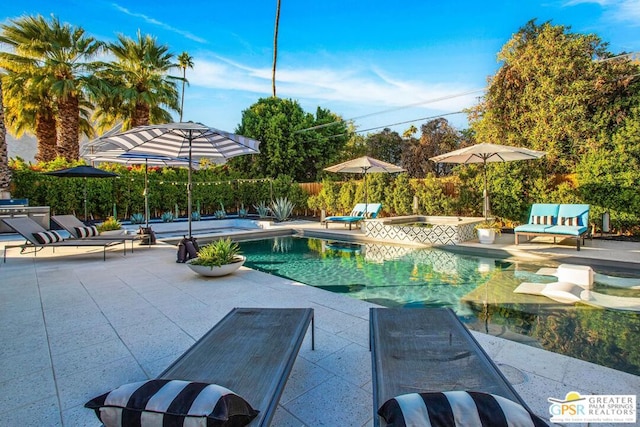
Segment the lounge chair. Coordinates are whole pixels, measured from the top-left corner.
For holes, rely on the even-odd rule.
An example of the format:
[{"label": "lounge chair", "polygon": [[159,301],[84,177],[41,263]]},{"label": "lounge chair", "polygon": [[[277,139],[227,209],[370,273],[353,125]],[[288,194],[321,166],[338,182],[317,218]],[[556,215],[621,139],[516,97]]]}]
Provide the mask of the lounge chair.
[{"label": "lounge chair", "polygon": [[[64,240],[51,243],[42,243],[37,240],[35,236],[36,233],[47,233],[47,230],[30,218],[26,217],[16,217],[12,218],[5,218],[1,220],[27,240],[24,244],[12,245],[5,245],[3,262],[6,262],[7,249],[21,247],[21,253],[32,247],[34,255],[40,250],[46,247],[51,247],[54,252],[56,247],[103,247],[103,260],[106,260],[106,249],[119,244],[125,244],[124,239],[114,240],[83,240],[79,239],[73,240]],[[124,252],[126,256],[126,247],[124,247]]]},{"label": "lounge chair", "polygon": [[385,421],[379,418],[377,412],[381,405],[391,399],[400,395],[411,393],[457,391],[477,391],[501,396],[519,404],[527,410],[527,406],[503,375],[451,309],[439,308],[416,309],[404,308],[370,308],[370,340],[372,363],[374,426],[378,426]]},{"label": "lounge chair", "polygon": [[326,228],[328,228],[328,223],[333,222],[342,223],[349,226],[350,231],[352,228],[352,224],[356,224],[361,221],[367,218],[376,218],[381,208],[381,203],[358,203],[348,216],[334,216],[326,217],[323,222]]},{"label": "lounge chair", "polygon": [[[255,416],[248,426],[269,426],[309,326],[311,324],[311,344],[314,349],[313,308],[235,308],[154,380],[174,380],[212,384],[226,388],[240,397],[254,409],[259,411],[257,415],[251,410],[247,411],[244,405],[234,405],[226,416]],[[103,395],[84,405],[95,410],[99,417],[102,409],[110,406]],[[190,404],[172,408],[173,413],[193,412]],[[121,407],[131,410],[132,399],[119,399]],[[157,398],[145,395],[136,400],[150,401]],[[104,415],[116,425],[120,425],[119,421]],[[157,403],[154,407],[163,406]]]},{"label": "lounge chair", "polygon": [[127,235],[105,236],[101,234],[94,236],[82,237],[80,233],[82,229],[87,229],[87,226],[83,222],[73,215],[55,215],[50,218],[53,221],[69,233],[72,239],[93,240],[113,240],[117,241],[121,240],[130,241],[131,245],[131,252],[133,252],[133,246],[134,240],[139,240],[141,236],[139,235],[131,236],[133,235]]}]

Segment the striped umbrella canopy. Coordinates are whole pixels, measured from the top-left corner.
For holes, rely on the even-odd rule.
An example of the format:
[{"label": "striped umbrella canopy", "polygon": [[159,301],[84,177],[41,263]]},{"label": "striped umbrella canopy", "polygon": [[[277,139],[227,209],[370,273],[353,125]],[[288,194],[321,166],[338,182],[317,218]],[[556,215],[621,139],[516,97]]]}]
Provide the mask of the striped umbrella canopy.
[{"label": "striped umbrella canopy", "polygon": [[[94,163],[115,163],[131,165],[144,164],[144,185],[145,211],[145,227],[149,228],[149,218],[150,214],[149,209],[148,172],[148,166],[167,166],[171,167],[184,166],[188,166],[190,161],[186,158],[175,158],[167,156],[150,155],[131,153],[126,152],[122,149],[112,149],[93,154],[87,154],[83,157]],[[196,170],[200,165],[194,162],[190,166]]]},{"label": "striped umbrella canopy", "polygon": [[105,150],[120,149],[127,153],[134,154],[165,156],[176,158],[184,158],[188,159],[189,169],[187,190],[188,198],[188,235],[192,235],[191,219],[192,207],[192,163],[205,158],[219,164],[225,163],[228,159],[242,155],[259,153],[259,141],[206,126],[200,123],[188,122],[180,122],[136,127],[124,132],[102,137],[90,143],[95,155]]}]

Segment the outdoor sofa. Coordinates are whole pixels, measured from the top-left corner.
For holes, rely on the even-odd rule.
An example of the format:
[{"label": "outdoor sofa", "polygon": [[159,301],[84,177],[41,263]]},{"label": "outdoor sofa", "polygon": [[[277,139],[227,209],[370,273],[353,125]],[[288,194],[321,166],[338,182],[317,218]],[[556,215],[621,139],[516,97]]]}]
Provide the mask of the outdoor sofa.
[{"label": "outdoor sofa", "polygon": [[515,227],[514,231],[515,235],[515,244],[519,245],[519,236],[522,235],[529,237],[536,236],[553,236],[556,244],[556,237],[571,238],[576,238],[576,247],[579,252],[580,249],[581,239],[583,244],[586,236],[590,236],[589,219],[590,204],[533,204],[531,208],[528,223]]},{"label": "outdoor sofa", "polygon": [[352,228],[352,224],[356,224],[361,221],[368,218],[376,218],[381,208],[381,203],[358,203],[356,205],[348,216],[334,216],[326,217],[323,222],[326,228],[328,228],[328,223],[331,222],[342,223],[349,226],[350,231]]}]

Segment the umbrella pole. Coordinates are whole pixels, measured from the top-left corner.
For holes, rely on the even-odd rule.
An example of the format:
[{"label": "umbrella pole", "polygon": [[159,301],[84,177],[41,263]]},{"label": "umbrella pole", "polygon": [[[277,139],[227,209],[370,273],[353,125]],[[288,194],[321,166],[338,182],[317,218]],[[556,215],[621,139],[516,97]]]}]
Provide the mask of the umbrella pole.
[{"label": "umbrella pole", "polygon": [[85,223],[86,223],[88,219],[87,202],[87,179],[85,176],[84,179],[84,217]]},{"label": "umbrella pole", "polygon": [[148,233],[149,223],[149,210],[148,189],[148,160],[149,159],[145,158],[145,170],[144,181],[145,185],[144,189],[145,205],[145,227]]},{"label": "umbrella pole", "polygon": [[364,215],[365,219],[367,217],[368,203],[368,195],[366,179],[367,174],[367,170],[368,169],[364,168],[364,172],[363,179],[364,183],[365,201],[365,206]]},{"label": "umbrella pole", "polygon": [[484,183],[483,200],[483,207],[485,219],[485,221],[488,221],[489,209],[488,197],[487,182],[487,180],[486,159],[484,159],[483,164]]},{"label": "umbrella pole", "polygon": [[188,175],[187,194],[188,198],[187,202],[188,228],[188,237],[191,238],[192,236],[192,217],[191,219],[192,213],[192,138],[192,132],[190,129],[188,132],[188,139],[189,147],[188,158],[189,164],[188,171]]}]

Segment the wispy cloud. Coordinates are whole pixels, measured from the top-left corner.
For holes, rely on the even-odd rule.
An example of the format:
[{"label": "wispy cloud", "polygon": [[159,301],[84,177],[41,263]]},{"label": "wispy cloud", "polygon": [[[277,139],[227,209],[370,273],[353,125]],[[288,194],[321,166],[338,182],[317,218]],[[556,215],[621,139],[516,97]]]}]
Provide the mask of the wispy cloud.
[{"label": "wispy cloud", "polygon": [[147,23],[158,26],[166,30],[173,32],[191,40],[204,44],[208,43],[207,40],[194,35],[188,32],[174,27],[165,23],[143,14],[130,11],[130,10],[115,3],[112,3],[112,6],[119,11],[127,15],[134,17],[143,19]]},{"label": "wispy cloud", "polygon": [[640,1],[636,0],[567,0],[563,3],[567,6],[574,6],[580,4],[597,4],[602,7],[604,16],[612,21],[618,22],[635,23],[636,26],[640,26]]},{"label": "wispy cloud", "polygon": [[[282,97],[316,102],[320,105],[327,103],[335,103],[365,106],[372,108],[387,108],[424,105],[424,107],[455,111],[471,106],[478,94],[452,97],[452,95],[468,92],[476,88],[456,82],[425,82],[394,78],[376,67],[355,69],[319,68],[284,68],[277,69],[276,80],[278,95]],[[271,92],[271,68],[256,68],[220,57],[213,58],[195,58],[195,68],[190,71],[188,78],[192,86],[223,90],[247,91],[255,93],[259,96],[269,96]]]}]

